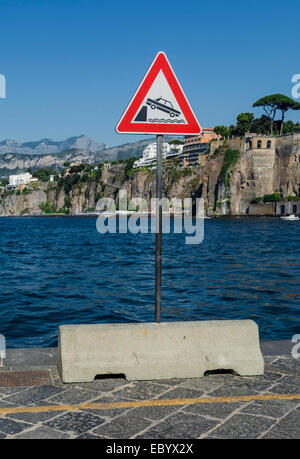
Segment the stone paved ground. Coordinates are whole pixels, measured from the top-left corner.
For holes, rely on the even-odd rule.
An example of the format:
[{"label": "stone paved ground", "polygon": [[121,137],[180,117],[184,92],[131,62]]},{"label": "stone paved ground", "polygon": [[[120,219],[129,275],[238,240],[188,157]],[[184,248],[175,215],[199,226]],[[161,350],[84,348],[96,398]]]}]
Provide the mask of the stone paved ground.
[{"label": "stone paved ground", "polygon": [[[274,350],[266,346],[265,352],[274,355],[265,355],[265,375],[257,377],[242,377],[226,374],[215,374],[196,379],[129,382],[122,379],[104,379],[85,384],[62,384],[55,366],[55,355],[43,355],[43,351],[34,350],[37,355],[33,364],[29,357],[22,368],[51,368],[53,385],[45,386],[9,388],[0,387],[0,438],[24,438],[28,439],[53,438],[137,439],[256,438],[300,438],[300,395],[293,399],[287,399],[287,395],[300,394],[300,359],[293,359],[288,352],[276,356]],[[88,409],[81,407],[75,410],[69,410],[67,405],[87,404],[92,402],[108,404],[112,403],[133,402],[125,408],[117,405],[103,409]],[[12,354],[3,370],[21,369],[20,358],[24,364],[23,351],[19,350]],[[178,399],[178,404],[166,404],[165,406],[141,406],[145,400],[154,405],[157,401]],[[209,397],[214,403],[203,403],[183,404],[182,399],[200,399]],[[5,408],[24,407],[23,412],[5,413]],[[284,399],[264,400],[263,397],[280,393]],[[236,401],[233,397],[248,396],[245,401]],[[61,410],[50,411],[49,406],[61,407]],[[38,412],[33,412],[33,407],[44,407]],[[251,396],[260,396],[261,400],[252,400]],[[215,397],[223,397],[217,404]]]}]

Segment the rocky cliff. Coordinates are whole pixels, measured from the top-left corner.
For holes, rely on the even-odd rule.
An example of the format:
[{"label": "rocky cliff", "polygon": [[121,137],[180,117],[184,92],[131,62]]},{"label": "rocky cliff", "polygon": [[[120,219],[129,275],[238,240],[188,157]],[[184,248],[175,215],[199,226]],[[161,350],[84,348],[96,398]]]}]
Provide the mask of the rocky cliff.
[{"label": "rocky cliff", "polygon": [[[213,163],[208,173],[211,185],[209,189],[210,193],[208,201],[208,206],[214,206],[215,210],[224,215],[244,215],[248,213],[251,201],[255,198],[277,193],[284,197],[300,195],[300,133],[273,138],[261,138],[261,147],[256,148],[258,140],[254,137],[251,149],[245,139],[239,139],[239,145],[236,138],[223,143],[219,150],[221,154],[219,158],[211,156],[209,163]],[[228,172],[228,180],[223,180],[217,172],[224,163],[224,157],[227,146],[238,149],[239,157]],[[212,194],[212,186],[215,186],[215,200]],[[212,171],[219,163],[219,169]],[[269,140],[270,146],[266,148]]]},{"label": "rocky cliff", "polygon": [[[245,139],[233,139],[213,144],[209,155],[203,157],[201,165],[194,167],[179,168],[176,164],[167,162],[164,167],[164,183],[163,192],[165,197],[171,198],[176,196],[182,199],[186,197],[203,198],[208,215],[248,215],[252,199],[277,192],[284,198],[290,195],[299,196],[300,192],[300,134],[295,134],[273,139],[270,147],[250,148]],[[73,214],[95,209],[97,201],[102,197],[117,198],[120,189],[127,189],[128,199],[135,197],[143,197],[150,203],[151,198],[155,196],[155,171],[146,169],[135,171],[130,168],[127,160],[116,164],[107,163],[99,170],[78,175],[72,179],[64,177],[53,183],[38,184],[35,189],[19,191],[2,191],[0,198],[0,216],[39,213],[42,207],[53,211],[63,210]]]}]

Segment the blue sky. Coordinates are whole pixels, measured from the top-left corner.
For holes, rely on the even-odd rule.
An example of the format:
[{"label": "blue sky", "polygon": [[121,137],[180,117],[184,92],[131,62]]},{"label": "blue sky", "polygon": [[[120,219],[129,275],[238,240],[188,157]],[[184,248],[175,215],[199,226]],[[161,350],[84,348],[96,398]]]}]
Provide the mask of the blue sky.
[{"label": "blue sky", "polygon": [[[0,55],[0,73],[7,77],[7,100],[0,100],[0,139],[35,140],[45,137],[60,140],[75,135],[85,134],[112,146],[144,138],[145,136],[115,134],[115,126],[159,49],[165,51],[201,125],[205,127],[233,123],[240,112],[252,111],[259,117],[260,110],[252,108],[252,103],[264,95],[278,92],[291,96],[291,76],[300,72],[300,36],[299,32],[300,2],[291,0],[287,2],[265,0],[246,2],[239,1],[169,0],[136,1],[68,0],[1,0]],[[300,119],[299,112],[287,116],[294,120]]]}]

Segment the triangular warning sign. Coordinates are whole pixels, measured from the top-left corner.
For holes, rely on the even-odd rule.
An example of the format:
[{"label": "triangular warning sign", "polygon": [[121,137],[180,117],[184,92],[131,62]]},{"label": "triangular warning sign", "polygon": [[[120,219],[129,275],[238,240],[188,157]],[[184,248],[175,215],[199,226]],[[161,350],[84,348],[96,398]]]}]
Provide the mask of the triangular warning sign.
[{"label": "triangular warning sign", "polygon": [[201,128],[189,104],[170,64],[166,56],[163,52],[159,52],[153,62],[139,87],[124,113],[116,128],[117,133],[136,133],[159,134],[201,134]]}]

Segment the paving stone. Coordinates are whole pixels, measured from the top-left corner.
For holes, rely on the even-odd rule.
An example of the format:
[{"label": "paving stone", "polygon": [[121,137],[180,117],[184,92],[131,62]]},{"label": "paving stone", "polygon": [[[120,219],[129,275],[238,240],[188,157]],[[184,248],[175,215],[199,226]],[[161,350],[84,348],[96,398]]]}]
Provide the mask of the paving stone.
[{"label": "paving stone", "polygon": [[220,377],[216,376],[217,377],[208,376],[201,379],[188,379],[183,382],[180,386],[180,388],[186,388],[196,390],[201,392],[202,393],[207,393],[223,385],[227,380],[227,378],[223,378],[221,374]]},{"label": "paving stone", "polygon": [[264,418],[260,416],[255,416],[243,414],[236,414],[220,426],[210,434],[210,438],[233,439],[254,439],[259,438],[261,434],[269,429],[276,421],[268,418]]},{"label": "paving stone", "polygon": [[275,373],[283,375],[282,371],[281,370],[277,365],[277,367],[272,364],[265,363],[264,368],[264,375],[266,372],[271,373]]},{"label": "paving stone", "polygon": [[291,410],[296,408],[300,404],[300,400],[266,400],[262,401],[253,401],[245,406],[241,409],[240,413],[246,414],[250,414],[268,416],[276,418],[280,418]]},{"label": "paving stone", "polygon": [[182,407],[178,406],[173,405],[175,406],[147,406],[134,408],[133,410],[137,417],[157,421],[162,419],[171,414],[175,412],[180,408]]},{"label": "paving stone", "polygon": [[123,387],[119,390],[114,392],[115,395],[123,397],[134,400],[143,400],[155,398],[169,389],[165,386],[151,383],[152,382],[139,381]]},{"label": "paving stone", "polygon": [[7,408],[11,407],[10,408],[14,406],[8,402],[2,401],[0,399],[0,408]]},{"label": "paving stone", "polygon": [[30,424],[26,424],[22,422],[17,422],[13,420],[6,418],[1,418],[0,421],[0,432],[2,432],[8,434],[15,434],[20,432],[30,427],[32,426]]},{"label": "paving stone", "polygon": [[287,375],[296,375],[300,376],[300,359],[292,359],[294,358],[289,359],[283,358],[281,358],[276,361],[272,363],[272,367],[276,372],[276,370],[283,373]]},{"label": "paving stone", "polygon": [[271,393],[276,394],[299,394],[300,392],[300,384],[296,385],[292,384],[290,384],[286,381],[282,381],[282,383],[281,380],[273,386],[270,390]]},{"label": "paving stone", "polygon": [[284,376],[280,373],[273,372],[266,370],[265,370],[263,378],[263,380],[268,381],[274,382],[282,378]]},{"label": "paving stone", "polygon": [[1,387],[0,390],[0,399],[1,399],[8,396],[8,395],[12,395],[14,394],[23,392],[27,390],[27,387],[20,387],[16,388],[14,387]]},{"label": "paving stone", "polygon": [[109,392],[123,386],[129,385],[132,383],[124,379],[120,378],[113,378],[111,379],[100,379],[96,380],[91,383],[85,383],[75,384],[76,387],[80,387],[80,388],[92,390],[98,392]]},{"label": "paving stone", "polygon": [[57,416],[62,414],[62,411],[50,411],[46,412],[35,412],[17,413],[7,414],[6,417],[11,419],[18,420],[19,420],[30,423],[35,424],[49,420]]},{"label": "paving stone", "polygon": [[63,391],[64,389],[52,386],[38,386],[26,390],[11,396],[7,397],[1,400],[7,401],[15,405],[20,406],[25,406],[30,405],[36,402],[40,402],[46,399],[51,396],[59,393]]},{"label": "paving stone", "polygon": [[241,407],[244,403],[200,403],[198,404],[188,405],[182,410],[186,413],[190,413],[199,415],[208,416],[218,419],[222,420],[226,418],[231,414],[237,409]]},{"label": "paving stone", "polygon": [[246,381],[264,382],[270,382],[278,380],[283,377],[283,374],[278,371],[276,372],[276,368],[275,370],[273,367],[271,372],[270,370],[265,368],[264,373],[264,374],[259,376],[245,377],[240,377],[235,380],[239,380]]},{"label": "paving stone", "polygon": [[269,439],[300,439],[300,409],[298,408],[290,413],[281,420],[273,427],[272,427],[270,431],[265,434],[262,438]]},{"label": "paving stone", "polygon": [[273,356],[264,356],[264,360],[265,364],[270,364],[279,358],[277,357],[279,356],[275,356],[271,355]]},{"label": "paving stone", "polygon": [[48,402],[52,402],[55,404],[77,404],[86,402],[95,398],[96,397],[96,393],[92,391],[88,391],[83,389],[75,388],[68,389],[61,393],[57,395],[53,396],[48,399]]},{"label": "paving stone", "polygon": [[100,425],[105,421],[99,417],[93,414],[84,412],[72,411],[65,414],[52,420],[45,422],[44,425],[60,431],[67,432],[75,434],[80,434],[88,431],[95,427]]},{"label": "paving stone", "polygon": [[170,416],[170,417],[137,436],[135,437],[138,439],[187,439],[197,439],[200,435],[205,433],[217,425],[217,421],[205,419],[204,417],[182,412]]},{"label": "paving stone", "polygon": [[289,375],[287,376],[283,376],[278,382],[282,384],[286,384],[297,385],[299,388],[299,393],[300,391],[300,374],[299,376],[295,376]]},{"label": "paving stone", "polygon": [[185,382],[185,379],[164,379],[160,380],[155,380],[151,381],[152,383],[161,385],[174,386],[178,386],[184,382]]},{"label": "paving stone", "polygon": [[212,397],[221,396],[225,396],[254,395],[263,392],[267,391],[275,383],[271,381],[266,381],[262,379],[258,380],[252,379],[247,379],[241,378],[240,380],[236,380],[228,383],[213,391],[208,394]]},{"label": "paving stone", "polygon": [[107,439],[107,437],[104,437],[96,435],[89,433],[84,433],[77,437],[74,438],[77,439],[99,439],[97,440],[102,439]]},{"label": "paving stone", "polygon": [[199,390],[192,389],[184,387],[183,388],[182,385],[176,388],[175,388],[160,396],[159,399],[163,399],[170,400],[168,399],[187,398],[198,398],[202,396],[204,392]]},{"label": "paving stone", "polygon": [[[85,410],[64,412],[22,413],[12,413],[0,418],[0,438],[76,438],[81,439],[158,438],[258,438],[264,434],[263,438],[299,438],[300,424],[299,413],[300,399],[294,400],[273,400],[231,403],[210,403],[179,406],[112,408],[105,410]],[[31,388],[0,388],[0,408],[18,406],[45,406],[59,404],[73,404],[94,402],[103,403],[156,399],[191,398],[222,396],[233,396],[266,393],[291,394],[300,393],[300,360],[289,358],[274,356],[265,356],[265,371],[263,376],[253,376],[243,377],[226,374],[213,374],[200,378],[129,382],[123,379],[99,379],[92,383],[72,384],[61,383],[56,367],[50,366],[55,386],[42,386]],[[234,415],[236,409],[240,410]]]},{"label": "paving stone", "polygon": [[48,427],[43,426],[39,426],[39,427],[33,429],[25,432],[18,435],[14,436],[14,439],[67,439],[71,437],[68,434],[56,431]]},{"label": "paving stone", "polygon": [[104,436],[113,439],[127,439],[131,438],[136,434],[140,432],[150,425],[151,425],[151,421],[145,419],[140,417],[138,412],[131,411],[122,416],[119,416],[111,421],[104,424],[98,428],[93,430],[93,434]]},{"label": "paving stone", "polygon": [[[107,419],[113,418],[117,416],[122,415],[132,409],[131,407],[129,408],[111,408],[103,410],[92,409],[88,409],[80,410],[89,413],[93,413],[100,416],[101,417]],[[106,396],[93,400],[92,404],[93,403],[110,403],[127,402],[130,401],[126,398],[122,398],[111,396],[109,397]]]}]

